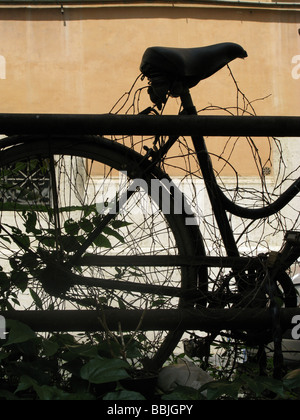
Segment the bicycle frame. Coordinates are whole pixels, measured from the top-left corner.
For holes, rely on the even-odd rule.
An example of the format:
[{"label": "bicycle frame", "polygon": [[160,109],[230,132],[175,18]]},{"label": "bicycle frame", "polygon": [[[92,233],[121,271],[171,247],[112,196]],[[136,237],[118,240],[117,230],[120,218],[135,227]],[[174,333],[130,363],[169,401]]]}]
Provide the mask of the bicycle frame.
[{"label": "bicycle frame", "polygon": [[[48,263],[41,249],[37,259],[45,266],[40,273],[47,280],[54,269],[58,278],[63,278],[67,288],[74,285],[86,288],[97,287],[108,290],[117,290],[174,297],[179,304],[178,311],[178,319],[172,320],[173,313],[167,309],[157,315],[156,322],[144,326],[144,312],[133,310],[134,321],[130,321],[132,313],[120,312],[115,308],[117,319],[127,322],[126,327],[130,330],[140,328],[158,330],[170,329],[170,331],[151,362],[155,367],[160,366],[174,349],[185,329],[204,329],[212,333],[209,340],[220,330],[232,326],[239,330],[240,325],[223,322],[223,314],[227,313],[224,305],[233,305],[228,311],[239,309],[234,306],[243,305],[247,307],[248,301],[265,312],[265,306],[270,303],[270,312],[267,325],[271,327],[278,325],[279,308],[275,307],[275,301],[272,287],[278,283],[282,286],[282,272],[288,262],[292,264],[299,256],[299,234],[295,241],[297,245],[292,260],[289,250],[282,257],[285,265],[279,264],[280,271],[273,267],[269,270],[269,260],[265,265],[260,255],[256,257],[240,256],[227,213],[228,211],[239,216],[257,219],[274,213],[285,205],[300,191],[300,178],[280,197],[269,206],[256,210],[242,209],[225,197],[218,184],[204,137],[200,135],[192,135],[192,140],[212,208],[226,252],[225,257],[205,256],[205,250],[189,247],[201,239],[197,225],[194,230],[198,235],[187,235],[179,254],[135,255],[129,257],[125,253],[116,255],[94,254],[86,252],[93,241],[115,217],[123,201],[117,198],[115,211],[103,215],[73,253],[69,253],[63,262],[50,258]],[[189,288],[184,285],[142,282],[132,281],[129,276],[127,281],[120,281],[115,276],[107,279],[100,276],[88,277],[88,270],[83,277],[79,271],[73,272],[72,267],[77,266],[121,267],[143,266],[148,267],[188,267],[187,278],[193,273],[193,282]],[[174,134],[158,149],[150,150],[143,156],[137,153],[128,161],[136,170],[129,174],[129,181],[137,173],[149,181],[152,174],[160,180],[166,175],[159,169],[158,176],[155,171],[151,172],[177,140],[180,134]],[[70,316],[64,325],[65,330],[99,330],[98,317],[94,323],[92,318],[85,318],[81,324],[76,321],[82,316],[79,312],[76,317]],[[35,318],[40,319],[33,311],[27,311],[34,313],[29,315],[17,314],[21,320],[28,319],[39,330],[52,328],[53,317],[51,311],[47,311],[40,323],[36,323]],[[222,274],[223,284],[216,282],[217,294],[209,289],[209,276],[201,276],[203,268],[226,268]],[[184,112],[190,115],[195,115],[196,111],[188,91],[181,96]],[[2,227],[7,236],[25,253],[29,253],[30,249]],[[286,306],[295,308],[296,295],[283,286],[285,300],[293,301]],[[41,156],[48,156],[52,136],[47,136],[47,140],[41,149]],[[248,312],[249,337],[253,337],[251,331],[258,326],[252,319],[253,312]],[[21,139],[17,137],[3,142],[5,146],[19,145]],[[60,231],[59,210],[56,205],[55,232]],[[235,279],[237,290],[225,290],[231,278]],[[56,186],[54,161],[50,162],[53,186]],[[230,312],[227,319],[236,321],[238,311]],[[199,309],[204,311],[203,322],[201,317],[192,319]],[[163,313],[169,324],[162,324],[158,322]],[[187,308],[186,322],[182,323],[182,311]],[[125,194],[127,198],[136,191],[128,188]],[[263,289],[263,299],[255,294]],[[57,192],[53,189],[53,198],[57,197]],[[53,150],[61,150],[68,155],[63,147]],[[242,326],[243,331],[248,323],[244,322]],[[291,281],[287,274],[289,288]],[[187,228],[182,221],[183,230]],[[151,311],[148,318],[152,319]],[[112,323],[111,328],[117,328]],[[82,310],[84,318],[86,313]],[[110,312],[106,315],[110,318]],[[210,323],[213,317],[214,323]],[[64,318],[60,313],[59,317]]]},{"label": "bicycle frame", "polygon": [[[300,192],[300,177],[277,199],[272,203],[265,207],[254,209],[249,209],[240,206],[230,201],[221,190],[217,182],[211,160],[205,142],[204,137],[200,135],[195,136],[191,136],[192,140],[204,181],[220,233],[227,254],[228,262],[227,264],[223,258],[217,261],[209,261],[208,265],[233,267],[237,267],[237,259],[241,258],[226,211],[236,216],[254,220],[267,217],[279,211]],[[176,142],[180,135],[172,135],[168,139],[158,150],[146,149],[147,152],[140,164],[140,170],[145,174],[158,164]],[[99,235],[110,220],[115,217],[115,213],[108,213],[100,223],[73,256],[70,261],[73,265],[78,261],[96,236]],[[189,90],[187,90],[180,96],[183,108],[183,113],[190,115],[197,115]],[[134,191],[126,192],[128,197],[132,195]],[[82,259],[91,262],[91,256]],[[197,265],[202,265],[204,262],[199,260],[198,264],[194,262]],[[240,267],[247,264],[241,262]],[[168,290],[168,294],[173,294],[171,290]],[[122,265],[127,264],[122,259]],[[116,202],[117,209],[120,202]],[[295,261],[299,255],[293,260]]]},{"label": "bicycle frame", "polygon": [[[300,192],[300,177],[278,198],[268,206],[256,209],[249,209],[240,206],[234,203],[227,198],[220,188],[217,182],[210,157],[206,147],[204,136],[198,135],[191,137],[211,204],[226,251],[229,257],[238,257],[239,253],[226,212],[227,211],[236,216],[254,220],[267,217],[272,215],[279,211],[293,199]],[[186,90],[180,97],[183,109],[183,113],[190,115],[198,115],[192,100],[189,90]],[[158,151],[153,153],[153,164],[157,164],[168,151],[174,145],[178,138],[177,136],[172,136],[167,141]]]}]

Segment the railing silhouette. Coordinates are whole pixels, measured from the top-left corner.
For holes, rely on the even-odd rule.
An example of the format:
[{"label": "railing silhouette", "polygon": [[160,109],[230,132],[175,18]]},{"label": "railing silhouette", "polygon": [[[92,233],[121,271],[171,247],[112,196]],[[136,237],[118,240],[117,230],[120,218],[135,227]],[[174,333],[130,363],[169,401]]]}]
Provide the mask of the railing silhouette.
[{"label": "railing silhouette", "polygon": [[[93,115],[73,114],[13,114],[1,113],[0,118],[0,133],[8,135],[17,134],[69,134],[130,135],[191,135],[200,134],[206,136],[258,136],[281,137],[300,137],[300,117],[291,116],[183,116],[116,115],[110,114]],[[182,309],[162,310],[131,310],[111,309],[96,311],[66,311],[38,311],[38,317],[36,311],[22,311],[0,312],[8,319],[16,319],[26,323],[37,331],[51,331],[55,330],[78,331],[93,331],[103,329],[101,319],[105,319],[107,327],[111,330],[120,330],[120,323],[123,331],[137,329],[146,330],[170,330],[178,328],[209,330],[214,329],[257,328],[257,325],[268,328],[272,326],[272,315],[268,309],[255,308],[233,309],[205,309]],[[280,313],[280,321],[283,328],[291,327],[292,319],[295,315],[300,315],[300,308],[281,308]]]}]

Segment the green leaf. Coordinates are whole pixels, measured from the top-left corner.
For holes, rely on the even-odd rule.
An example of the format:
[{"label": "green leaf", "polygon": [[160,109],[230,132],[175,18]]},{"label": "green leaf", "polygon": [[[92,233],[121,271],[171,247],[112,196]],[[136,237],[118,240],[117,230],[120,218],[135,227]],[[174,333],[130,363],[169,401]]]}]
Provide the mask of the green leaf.
[{"label": "green leaf", "polygon": [[39,385],[36,380],[27,375],[22,375],[18,386],[15,393],[25,391],[28,389],[33,388],[37,395],[40,400],[91,400],[95,398],[91,395],[86,393],[73,393],[75,394],[68,393],[60,389],[55,386],[43,385]]},{"label": "green leaf", "polygon": [[215,400],[224,395],[228,396],[232,398],[237,399],[239,390],[242,386],[242,382],[237,380],[232,382],[220,380],[221,381],[216,381],[208,383],[207,386],[207,399],[210,400]]},{"label": "green leaf", "polygon": [[118,229],[122,227],[129,226],[127,225],[131,225],[131,223],[130,222],[115,220],[111,222],[111,224],[114,229]]},{"label": "green leaf", "polygon": [[114,237],[120,241],[122,243],[126,242],[124,241],[124,237],[117,232],[117,231],[112,229],[109,227],[105,227],[103,230],[103,232],[107,235],[113,236]]},{"label": "green leaf", "polygon": [[43,351],[45,356],[50,357],[52,356],[58,351],[59,347],[58,343],[54,342],[50,340],[46,340],[46,339],[42,341],[42,343]]},{"label": "green leaf", "polygon": [[82,229],[86,232],[90,232],[94,229],[94,225],[93,224],[90,220],[86,219],[82,219],[79,221],[79,225],[81,229]]},{"label": "green leaf", "polygon": [[127,358],[132,359],[138,358],[141,357],[142,353],[142,345],[138,340],[132,339],[132,335],[125,335],[123,338],[125,343],[126,355]]},{"label": "green leaf", "polygon": [[12,257],[10,259],[9,257],[9,262],[12,269],[18,271],[19,269],[19,263],[17,259],[18,258]]},{"label": "green leaf", "polygon": [[122,379],[129,378],[129,376],[125,369],[130,366],[124,361],[119,359],[107,359],[98,357],[91,360],[85,365],[81,369],[81,378],[87,380],[91,383],[99,384],[103,383],[107,383],[121,380]]},{"label": "green leaf", "polygon": [[37,307],[37,308],[42,309],[43,309],[42,301],[41,300],[37,293],[32,289],[31,288],[29,289],[32,299],[33,297],[34,302]]},{"label": "green leaf", "polygon": [[22,343],[32,339],[36,337],[36,336],[33,330],[28,326],[19,321],[7,319],[6,321],[6,325],[7,329],[9,329],[8,339],[4,345],[2,346],[7,346],[13,344]]},{"label": "green leaf", "polygon": [[0,236],[1,240],[3,240],[9,243],[10,245],[11,241],[12,240],[8,239],[10,238],[3,235]]},{"label": "green leaf", "polygon": [[66,220],[65,224],[64,222],[64,227],[67,234],[73,235],[77,235],[80,229],[78,223],[77,223],[72,219],[68,219],[70,220]]},{"label": "green leaf", "polygon": [[41,244],[47,247],[54,248],[56,243],[55,241],[55,237],[53,236],[44,236],[42,237],[38,237],[39,240]]},{"label": "green leaf", "polygon": [[91,343],[87,343],[85,344],[81,344],[68,346],[68,352],[64,353],[63,358],[63,359],[67,361],[71,361],[79,357],[93,358],[97,357],[98,353],[97,346],[96,346]]},{"label": "green leaf", "polygon": [[19,398],[14,395],[14,394],[9,391],[5,390],[0,390],[0,399],[3,400],[19,400]]},{"label": "green leaf", "polygon": [[22,233],[21,229],[15,226],[5,225],[9,227],[10,227],[13,233],[17,235],[22,235]]},{"label": "green leaf", "polygon": [[28,275],[26,272],[22,271],[13,271],[11,274],[11,280],[23,293],[26,289],[28,284]]},{"label": "green leaf", "polygon": [[6,273],[2,271],[0,271],[0,289],[3,291],[8,289],[10,285],[10,282],[8,277]]},{"label": "green leaf", "polygon": [[162,395],[161,399],[164,400],[197,400],[201,399],[201,397],[200,393],[196,389],[189,387],[181,386],[177,386],[175,390],[170,393]]},{"label": "green leaf", "polygon": [[[40,386],[35,384],[34,389],[37,394],[39,399],[42,400],[63,400],[72,399],[72,394],[67,393],[59,389],[55,386],[50,386],[44,385]],[[73,398],[76,399],[76,397]]]},{"label": "green leaf", "polygon": [[26,250],[29,249],[30,245],[30,241],[29,236],[28,236],[24,234],[12,234],[12,238],[17,245],[21,247],[21,248]]},{"label": "green leaf", "polygon": [[36,229],[36,225],[37,219],[36,213],[32,212],[25,213],[24,211],[25,214],[24,215],[26,219],[25,225],[27,234],[28,233],[40,233],[40,230]]},{"label": "green leaf", "polygon": [[100,247],[111,248],[112,246],[108,238],[101,234],[92,242],[97,246]]},{"label": "green leaf", "polygon": [[252,391],[256,393],[257,396],[261,395],[263,391],[268,390],[274,392],[274,393],[282,396],[284,395],[283,382],[274,378],[265,376],[259,376],[252,378],[248,376],[245,375],[242,377],[246,384]]},{"label": "green leaf", "polygon": [[30,270],[35,269],[39,264],[38,259],[37,261],[38,256],[37,254],[29,253],[24,253],[20,258],[22,266],[22,267],[27,268]]},{"label": "green leaf", "polygon": [[119,391],[107,393],[103,398],[103,400],[145,400],[146,398],[141,394],[137,392],[123,389]]},{"label": "green leaf", "polygon": [[22,391],[24,391],[36,385],[37,385],[37,381],[27,375],[22,375],[19,382],[18,386],[15,392],[16,393]]},{"label": "green leaf", "polygon": [[106,340],[104,341],[100,340],[98,347],[97,345],[98,351],[98,355],[100,355],[100,357],[107,358],[114,357],[118,357],[123,349],[120,343],[114,340],[110,341]]}]

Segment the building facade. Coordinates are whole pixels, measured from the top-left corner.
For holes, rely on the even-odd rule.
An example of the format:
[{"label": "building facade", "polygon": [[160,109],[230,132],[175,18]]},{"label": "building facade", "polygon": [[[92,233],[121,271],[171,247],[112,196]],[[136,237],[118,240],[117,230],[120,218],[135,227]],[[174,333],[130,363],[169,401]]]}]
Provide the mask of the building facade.
[{"label": "building facade", "polygon": [[[178,47],[198,47],[227,41],[239,43],[249,54],[245,60],[237,59],[211,77],[191,90],[197,109],[204,113],[275,115],[298,116],[300,107],[300,1],[289,2],[208,0],[204,1],[95,1],[84,2],[66,0],[58,4],[53,1],[0,1],[0,80],[1,94],[0,113],[53,113],[94,114],[110,112],[120,97],[127,92],[138,75],[141,58],[146,48],[155,45]],[[235,176],[228,165],[224,168],[223,161],[229,159],[244,183],[251,186],[261,183],[259,170],[264,169],[268,182],[272,183],[277,176],[280,159],[277,148],[264,139],[255,139],[262,162],[261,169],[249,158],[250,150],[248,141],[240,139],[221,159],[213,158],[218,171],[222,169],[227,184],[234,182]],[[283,139],[282,146],[289,171],[299,175],[298,161],[299,139]],[[212,156],[218,155],[227,148],[228,139],[213,138],[207,143]],[[174,176],[181,176],[180,163],[170,165],[169,172]],[[140,109],[149,105],[149,98],[145,95],[138,98],[138,105]],[[178,112],[178,102],[175,98],[172,105],[166,109],[167,113]],[[179,155],[179,149],[174,148],[173,155]],[[93,176],[102,176],[100,171]]]},{"label": "building facade", "polygon": [[[109,1],[71,2],[67,0],[59,5],[52,1],[44,2],[31,2],[0,1],[0,31],[2,42],[0,53],[1,112],[100,113],[106,113],[121,94],[126,91],[139,72],[139,65],[143,52],[148,46],[157,45],[180,47],[196,47],[228,41],[237,42],[249,53],[246,61],[236,60],[231,66],[243,91],[251,101],[268,96],[268,101],[261,101],[255,105],[259,115],[298,115],[300,103],[299,93],[300,75],[300,2],[216,1],[187,1],[173,2],[169,1],[129,2]],[[222,106],[233,106],[235,94],[228,79],[228,71],[224,69],[193,90],[199,109],[213,103]]]}]

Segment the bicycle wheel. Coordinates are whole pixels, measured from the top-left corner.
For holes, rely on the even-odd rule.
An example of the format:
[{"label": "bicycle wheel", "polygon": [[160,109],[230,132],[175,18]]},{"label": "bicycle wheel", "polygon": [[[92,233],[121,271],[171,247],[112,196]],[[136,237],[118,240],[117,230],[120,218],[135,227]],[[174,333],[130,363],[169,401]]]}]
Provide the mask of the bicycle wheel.
[{"label": "bicycle wheel", "polygon": [[[181,292],[207,289],[207,269],[177,265],[172,258],[169,265],[166,259],[157,267],[157,257],[204,255],[204,246],[197,227],[185,225],[185,209],[179,214],[175,214],[175,197],[170,188],[157,198],[157,190],[153,186],[153,180],[160,182],[169,178],[157,168],[153,168],[147,175],[143,175],[143,157],[124,146],[98,136],[58,136],[46,138],[41,136],[19,136],[2,140],[2,148],[0,152],[0,192],[2,199],[0,206],[0,268],[3,281],[1,305],[3,310],[14,308],[30,310],[77,309],[83,310],[107,308],[136,309],[174,308],[194,305]],[[137,359],[152,360],[152,368],[159,368],[173,351],[184,332],[178,327],[177,331],[144,333],[138,340],[144,340]],[[147,258],[144,266],[140,264],[140,257]],[[162,207],[167,201],[170,205],[166,212]]]}]

